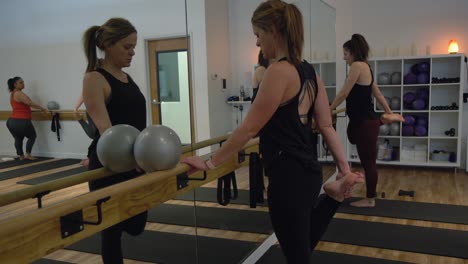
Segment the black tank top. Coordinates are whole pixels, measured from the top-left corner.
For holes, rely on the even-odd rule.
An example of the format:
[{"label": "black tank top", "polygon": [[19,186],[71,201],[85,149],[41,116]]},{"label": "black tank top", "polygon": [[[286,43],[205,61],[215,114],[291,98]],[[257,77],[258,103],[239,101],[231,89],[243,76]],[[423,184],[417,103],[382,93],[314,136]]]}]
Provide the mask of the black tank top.
[{"label": "black tank top", "polygon": [[316,74],[313,66],[306,62],[303,62],[296,68],[299,74],[301,82],[301,87],[298,93],[293,98],[279,106],[279,107],[268,122],[260,132],[260,150],[262,154],[266,169],[274,161],[275,157],[282,154],[283,152],[310,164],[317,161],[317,135],[313,133],[311,124],[314,111],[315,99],[310,108],[307,114],[307,124],[302,123],[298,111],[298,107],[300,102],[303,89],[311,89],[307,84],[311,84],[313,89],[312,93],[317,97],[318,88],[317,83]]},{"label": "black tank top", "polygon": [[[128,83],[124,83],[102,68],[99,68],[95,70],[103,75],[111,87],[111,92],[106,104],[106,108],[112,125],[125,124],[131,125],[141,131],[146,127],[146,103],[145,98],[137,85],[127,73]],[[95,147],[100,135],[97,129],[97,134],[91,145]]]},{"label": "black tank top", "polygon": [[374,81],[372,69],[368,66],[371,72],[371,77],[372,79],[370,85],[361,85],[356,83],[351,90],[346,100],[346,111],[348,116],[351,121],[356,121],[372,119],[378,119],[378,115],[375,113],[373,104],[372,99],[372,86]]}]

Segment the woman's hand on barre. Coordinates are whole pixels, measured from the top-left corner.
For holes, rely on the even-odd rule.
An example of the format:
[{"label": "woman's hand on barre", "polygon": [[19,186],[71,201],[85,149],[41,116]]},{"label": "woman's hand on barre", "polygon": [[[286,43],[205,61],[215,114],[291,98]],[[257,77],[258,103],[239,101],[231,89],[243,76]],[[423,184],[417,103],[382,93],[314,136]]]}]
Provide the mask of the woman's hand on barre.
[{"label": "woman's hand on barre", "polygon": [[207,165],[205,160],[198,156],[191,156],[193,157],[188,157],[181,161],[184,163],[190,166],[191,167],[188,172],[188,174],[191,174],[199,170],[209,170],[209,168]]}]

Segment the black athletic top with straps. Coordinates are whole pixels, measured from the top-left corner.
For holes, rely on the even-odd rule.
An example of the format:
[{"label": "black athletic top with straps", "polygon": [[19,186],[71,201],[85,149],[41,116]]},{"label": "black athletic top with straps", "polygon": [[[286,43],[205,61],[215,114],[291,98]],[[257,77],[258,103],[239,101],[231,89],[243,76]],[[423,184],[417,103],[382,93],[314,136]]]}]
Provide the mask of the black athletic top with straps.
[{"label": "black athletic top with straps", "polygon": [[[110,97],[107,99],[106,106],[107,111],[112,125],[125,124],[131,125],[141,131],[146,127],[146,103],[145,98],[137,85],[127,73],[128,83],[124,83],[102,68],[99,68],[95,70],[102,74],[110,85],[111,89]],[[99,132],[97,129],[93,143],[99,139]]]},{"label": "black athletic top with straps", "polygon": [[370,85],[361,85],[356,83],[351,90],[346,100],[346,111],[348,116],[351,121],[357,121],[373,119],[378,119],[378,115],[374,112],[374,106],[372,100],[372,86],[374,81],[373,72],[369,65],[371,73],[371,77],[372,79]]},{"label": "black athletic top with straps", "polygon": [[[300,96],[308,93],[302,93],[304,89],[314,89],[311,91],[317,99],[318,88],[316,75],[314,67],[305,61],[296,67],[299,74],[301,82],[301,87],[296,95],[291,99],[280,105],[272,117],[262,129],[260,132],[260,148],[266,169],[276,159],[274,158],[283,153],[290,155],[303,161],[308,163],[317,161],[317,135],[313,133],[311,124],[314,111],[315,99],[314,100],[307,114],[307,121],[305,124],[302,122],[298,112],[298,108],[303,96]],[[310,81],[312,85],[307,85]]]}]

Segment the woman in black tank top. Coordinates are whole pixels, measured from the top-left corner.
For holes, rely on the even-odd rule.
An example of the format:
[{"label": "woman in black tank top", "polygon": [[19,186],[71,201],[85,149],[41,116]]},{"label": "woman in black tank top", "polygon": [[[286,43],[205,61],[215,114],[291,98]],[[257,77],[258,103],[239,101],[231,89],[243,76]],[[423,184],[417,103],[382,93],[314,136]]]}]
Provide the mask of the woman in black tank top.
[{"label": "woman in black tank top", "polygon": [[[325,231],[332,217],[349,190],[356,182],[363,181],[362,176],[351,173],[341,145],[332,124],[328,102],[324,86],[311,65],[302,61],[303,35],[302,15],[295,5],[279,1],[266,1],[258,6],[252,17],[252,23],[257,42],[266,59],[275,59],[277,62],[271,64],[266,71],[256,98],[245,120],[215,154],[207,162],[199,157],[190,157],[183,161],[196,169],[207,170],[215,168],[241,149],[251,138],[260,133],[260,147],[269,180],[268,191],[268,205],[273,228],[283,251],[289,263],[309,263],[312,251]],[[334,157],[341,175],[340,179],[325,185],[326,195],[318,199],[322,183],[322,172],[316,156],[317,136],[312,131],[312,118],[314,118]]]},{"label": "woman in black tank top", "polygon": [[[83,98],[88,113],[94,122],[97,131],[89,150],[89,171],[103,166],[97,158],[96,147],[100,135],[107,129],[114,125],[121,124],[127,124],[133,126],[141,131],[146,127],[146,108],[145,99],[139,88],[128,74],[121,69],[130,66],[137,40],[137,31],[130,22],[121,18],[112,18],[101,26],[92,26],[84,34],[84,47],[88,62],[83,84]],[[123,258],[120,240],[123,231],[133,235],[138,235],[144,231],[148,212],[144,212],[106,229],[101,234],[101,253],[104,264],[116,264],[123,263]],[[114,175],[90,182],[89,186],[91,191],[134,178],[143,173],[135,169],[131,171]],[[104,60],[97,60],[96,47],[105,52]]]},{"label": "woman in black tank top", "polygon": [[257,95],[260,84],[265,72],[269,65],[269,61],[268,60],[264,58],[262,51],[260,50],[258,55],[258,59],[257,63],[258,65],[255,69],[252,85],[253,89],[253,93],[252,96],[251,101],[252,103],[255,99]]},{"label": "woman in black tank top", "polygon": [[[368,44],[362,35],[357,34],[353,34],[352,39],[348,41],[343,45],[344,59],[350,67],[348,76],[343,87],[336,97],[330,107],[333,110],[346,99],[346,111],[349,118],[349,122],[347,132],[350,143],[355,144],[357,149],[360,160],[365,172],[367,194],[367,198],[362,200],[351,203],[352,206],[363,207],[371,207],[375,206],[376,189],[378,177],[376,168],[377,148],[377,141],[379,132],[379,128],[382,123],[402,122],[403,118],[398,114],[393,114],[384,97],[373,79],[373,73],[367,61],[369,50]],[[384,108],[385,114],[379,116],[374,110],[372,99],[372,94]]]}]

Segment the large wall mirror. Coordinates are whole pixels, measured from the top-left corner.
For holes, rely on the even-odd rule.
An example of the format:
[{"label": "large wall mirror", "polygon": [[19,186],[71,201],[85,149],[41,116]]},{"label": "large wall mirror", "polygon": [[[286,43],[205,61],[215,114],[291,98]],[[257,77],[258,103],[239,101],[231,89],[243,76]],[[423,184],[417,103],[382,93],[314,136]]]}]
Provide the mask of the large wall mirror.
[{"label": "large wall mirror", "polygon": [[[207,103],[209,108],[209,126],[211,137],[221,136],[235,129],[249,112],[250,101],[238,101],[242,90],[244,99],[252,96],[252,76],[257,63],[258,49],[250,21],[254,10],[263,1],[257,0],[205,0],[206,64],[207,74],[201,78],[207,79],[208,93]],[[237,200],[232,199],[230,204],[221,208],[217,203],[220,193],[216,191],[219,183],[213,182],[195,190],[198,231],[199,237],[203,240],[217,239],[216,252],[220,256],[228,256],[221,261],[231,263],[256,263],[258,254],[253,254],[261,244],[271,243],[270,235],[272,231],[266,204],[260,204],[254,209],[249,207],[249,167],[244,167],[236,171],[238,194]],[[335,10],[320,0],[296,0],[291,2],[295,3],[303,14],[304,19],[305,41],[303,57],[313,64],[326,81],[328,96],[332,101],[336,93],[335,84]],[[203,257],[208,244],[199,243],[199,263],[208,263]],[[335,168],[324,166],[324,176],[329,177],[335,172]],[[266,258],[257,263],[270,263]],[[187,11],[189,16],[194,9],[189,7]],[[231,190],[231,198],[235,192]]]}]

